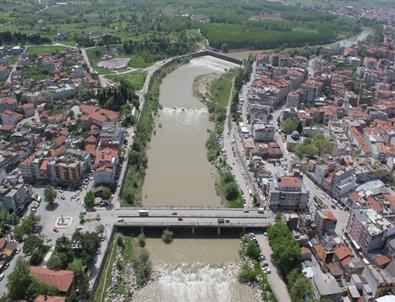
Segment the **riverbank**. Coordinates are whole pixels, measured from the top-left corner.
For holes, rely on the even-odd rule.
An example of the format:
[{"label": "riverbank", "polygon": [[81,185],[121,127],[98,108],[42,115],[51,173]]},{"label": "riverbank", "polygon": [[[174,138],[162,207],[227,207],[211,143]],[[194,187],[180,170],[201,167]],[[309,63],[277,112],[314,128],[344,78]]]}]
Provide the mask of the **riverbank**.
[{"label": "riverbank", "polygon": [[159,107],[159,95],[161,82],[166,76],[168,74],[183,64],[189,62],[189,58],[182,58],[180,59],[175,59],[165,66],[155,72],[151,79],[143,108],[136,129],[136,134],[132,148],[129,154],[129,165],[121,191],[122,205],[128,205],[126,206],[137,205],[141,200],[141,192],[147,166],[148,163],[146,153],[151,136],[153,132],[155,117],[157,114]]},{"label": "riverbank", "polygon": [[234,81],[237,75],[237,71],[232,70],[219,77],[211,75],[204,75],[196,78],[193,87],[194,94],[207,106],[209,114],[209,119],[214,125],[214,129],[209,130],[209,136],[206,143],[207,153],[207,158],[217,169],[215,184],[217,193],[221,198],[222,203],[231,207],[243,207],[243,200],[239,189],[235,180],[230,172],[225,160],[224,161],[221,143],[223,139],[224,124],[227,119],[227,112],[233,98],[234,90]]},{"label": "riverbank", "polygon": [[254,236],[251,232],[250,234],[245,234],[241,239],[241,246],[240,255],[242,263],[242,267],[239,274],[239,278],[240,282],[247,284],[254,289],[255,292],[259,293],[261,300],[267,302],[276,302],[278,301],[275,296],[267,279],[266,275],[263,270],[261,264],[260,260],[262,255],[261,250]]}]

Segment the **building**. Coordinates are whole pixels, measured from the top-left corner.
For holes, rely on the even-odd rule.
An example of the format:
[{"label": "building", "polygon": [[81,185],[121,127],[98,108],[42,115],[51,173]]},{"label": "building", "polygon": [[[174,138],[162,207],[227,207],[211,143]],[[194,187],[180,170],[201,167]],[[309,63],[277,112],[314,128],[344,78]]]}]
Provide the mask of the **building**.
[{"label": "building", "polygon": [[66,186],[78,186],[82,181],[87,172],[89,172],[91,167],[91,162],[90,155],[83,151],[79,150],[71,149],[67,149],[64,155],[55,158],[48,162],[48,177],[51,182],[54,183]]},{"label": "building", "polygon": [[380,273],[378,269],[371,265],[367,265],[369,266],[366,266],[362,273],[362,277],[366,280],[371,290],[372,297],[377,298],[382,296],[388,291],[390,287],[390,283],[388,283],[385,277],[381,274]]},{"label": "building", "polygon": [[4,110],[6,111],[1,112],[0,116],[3,124],[14,125],[16,125],[19,121],[23,119],[23,115],[13,111],[9,110]]},{"label": "building", "polygon": [[15,111],[17,107],[17,100],[13,97],[5,97],[0,99],[0,112],[7,111],[5,110]]},{"label": "building", "polygon": [[350,212],[350,216],[347,225],[346,229],[348,234],[352,240],[352,242],[357,250],[361,249],[365,254],[366,254],[374,250],[382,248],[384,244],[386,232],[394,229],[393,224],[386,219],[382,216],[378,214],[372,209],[352,209]]},{"label": "building", "polygon": [[257,123],[253,125],[253,137],[255,141],[265,142],[269,142],[274,141],[275,129],[273,125],[262,123]]},{"label": "building", "polygon": [[94,178],[95,186],[99,186],[102,185],[111,187],[116,184],[116,180],[118,176],[120,168],[119,158],[119,154],[118,149],[110,148],[106,148],[98,151],[97,150],[97,154],[94,165]]},{"label": "building", "polygon": [[107,147],[112,148],[114,147],[119,149],[120,150],[124,142],[125,136],[124,130],[113,123],[111,122],[104,122],[103,125],[99,135],[100,137],[99,145],[98,149],[102,149]]},{"label": "building", "polygon": [[23,209],[30,201],[33,193],[31,186],[20,183],[15,183],[7,181],[0,186],[0,208],[7,211],[12,212],[19,211]]},{"label": "building", "polygon": [[324,273],[322,274],[318,274],[312,277],[312,282],[313,292],[315,297],[317,301],[325,300],[326,301],[331,301],[336,302],[341,301],[342,291],[335,278],[329,273]]},{"label": "building", "polygon": [[329,184],[331,192],[333,198],[339,200],[344,197],[348,196],[348,194],[354,190],[356,183],[356,177],[354,173],[354,169],[349,167],[338,171],[331,174],[326,180]]},{"label": "building", "polygon": [[5,150],[7,151],[0,151],[0,169],[5,169],[3,170],[9,171],[15,167],[19,162],[19,156],[17,152],[9,151]]},{"label": "building", "polygon": [[330,234],[334,234],[335,232],[337,221],[336,217],[335,217],[331,211],[327,210],[322,210],[320,211],[316,211],[315,216],[315,222],[317,230],[317,233],[321,235],[324,234],[328,233]]},{"label": "building", "polygon": [[35,302],[65,302],[66,298],[65,297],[55,296],[41,295],[37,297],[32,301]]},{"label": "building", "polygon": [[297,177],[280,176],[282,177],[274,177],[269,183],[268,191],[270,207],[273,211],[293,211],[297,212],[302,211],[307,211],[308,209],[309,192],[305,188],[301,180]]},{"label": "building", "polygon": [[29,266],[30,276],[34,278],[40,282],[49,286],[54,287],[61,293],[67,293],[70,289],[74,279],[74,275],[72,271],[64,270],[55,271],[47,268],[34,266]]}]

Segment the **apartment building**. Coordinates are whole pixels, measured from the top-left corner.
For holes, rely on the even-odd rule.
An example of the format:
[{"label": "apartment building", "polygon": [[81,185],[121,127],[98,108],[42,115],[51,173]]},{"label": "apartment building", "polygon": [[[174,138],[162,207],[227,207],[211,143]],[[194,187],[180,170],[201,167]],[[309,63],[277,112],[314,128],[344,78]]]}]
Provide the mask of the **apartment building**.
[{"label": "apartment building", "polygon": [[298,177],[281,176],[279,177],[275,177],[269,182],[268,191],[270,207],[273,211],[296,211],[294,212],[304,211],[308,210],[309,193],[304,186],[302,182]]},{"label": "apartment building", "polygon": [[346,228],[347,232],[351,239],[356,249],[362,250],[365,254],[376,249],[382,248],[384,244],[385,236],[386,232],[394,228],[393,224],[382,216],[378,214],[372,209],[352,209],[350,212],[350,216]]}]

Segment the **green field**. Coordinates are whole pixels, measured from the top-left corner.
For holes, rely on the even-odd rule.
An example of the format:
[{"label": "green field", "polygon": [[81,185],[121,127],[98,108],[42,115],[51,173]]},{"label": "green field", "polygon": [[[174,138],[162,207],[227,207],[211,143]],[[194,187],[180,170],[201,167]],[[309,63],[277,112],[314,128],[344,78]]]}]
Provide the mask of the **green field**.
[{"label": "green field", "polygon": [[29,46],[27,49],[27,53],[31,55],[37,55],[35,56],[45,55],[49,55],[52,53],[61,52],[66,50],[69,48],[62,46],[55,45],[53,46],[50,45],[46,46]]},{"label": "green field", "polygon": [[117,81],[124,80],[130,83],[134,90],[138,90],[137,91],[142,89],[145,81],[146,76],[146,72],[140,71],[135,71],[137,72],[126,73],[128,74],[114,75],[108,75],[105,77],[112,81],[116,82]]}]

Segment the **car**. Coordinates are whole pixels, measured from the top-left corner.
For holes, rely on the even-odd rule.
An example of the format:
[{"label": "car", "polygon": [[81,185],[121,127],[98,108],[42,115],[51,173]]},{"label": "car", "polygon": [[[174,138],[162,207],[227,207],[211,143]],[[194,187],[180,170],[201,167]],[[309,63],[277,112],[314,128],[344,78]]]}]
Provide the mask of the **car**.
[{"label": "car", "polygon": [[271,269],[267,267],[267,268],[264,269],[264,273],[269,274],[271,273]]},{"label": "car", "polygon": [[4,270],[7,270],[9,268],[10,264],[8,261],[4,266]]},{"label": "car", "polygon": [[172,212],[172,215],[177,215],[177,212]]},{"label": "car", "polygon": [[124,222],[124,218],[119,217],[117,221],[120,222]]},{"label": "car", "polygon": [[178,217],[178,221],[183,221],[183,218],[182,217]]},{"label": "car", "polygon": [[0,281],[4,279],[4,274],[2,272],[0,275]]},{"label": "car", "polygon": [[336,206],[333,204],[331,204],[331,208],[336,209]]},{"label": "car", "polygon": [[17,248],[16,250],[16,254],[19,254],[21,250],[19,249],[21,248]]},{"label": "car", "polygon": [[54,227],[53,230],[55,233],[59,232],[58,228]]},{"label": "car", "polygon": [[268,267],[269,264],[268,263],[264,263],[263,262],[262,267]]}]

